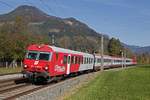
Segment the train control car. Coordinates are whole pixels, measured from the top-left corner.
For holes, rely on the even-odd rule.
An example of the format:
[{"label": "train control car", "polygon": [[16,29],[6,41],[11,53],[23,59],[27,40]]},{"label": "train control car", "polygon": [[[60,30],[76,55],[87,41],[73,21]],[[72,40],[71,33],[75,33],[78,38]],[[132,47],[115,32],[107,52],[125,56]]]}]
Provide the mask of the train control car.
[{"label": "train control car", "polygon": [[36,45],[31,45],[27,48],[27,52],[26,56],[24,60],[24,73],[25,77],[26,77],[35,81],[38,79],[43,79],[46,81],[52,78],[53,77],[61,76],[71,74],[69,73],[74,73],[82,71],[91,70],[93,70],[94,60],[94,56],[91,54],[75,51],[61,48],[53,46],[45,45],[38,45],[34,44]]}]

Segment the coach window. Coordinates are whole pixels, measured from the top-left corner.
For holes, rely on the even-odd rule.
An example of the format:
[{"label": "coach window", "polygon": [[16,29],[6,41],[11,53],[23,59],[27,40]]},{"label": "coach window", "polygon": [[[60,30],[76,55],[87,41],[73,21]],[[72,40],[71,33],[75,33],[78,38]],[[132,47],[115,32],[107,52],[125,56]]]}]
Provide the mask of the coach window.
[{"label": "coach window", "polygon": [[56,62],[58,59],[58,52],[56,52]]},{"label": "coach window", "polygon": [[70,63],[70,56],[68,56],[68,60],[67,61],[69,65]]},{"label": "coach window", "polygon": [[68,56],[64,55],[63,64],[66,64],[67,62],[67,57]]},{"label": "coach window", "polygon": [[75,64],[77,64],[77,60],[78,60],[77,56],[75,56]]},{"label": "coach window", "polygon": [[81,62],[80,60],[81,60],[80,56],[78,59],[78,64],[82,63]]},{"label": "coach window", "polygon": [[90,65],[92,62],[92,58],[90,58]]},{"label": "coach window", "polygon": [[91,58],[89,58],[89,62],[91,65]]},{"label": "coach window", "polygon": [[83,57],[81,57],[80,65],[81,64],[83,64]]},{"label": "coach window", "polygon": [[71,62],[73,65],[74,61],[74,56],[72,56],[71,58]]},{"label": "coach window", "polygon": [[86,64],[86,57],[84,57],[84,64]]},{"label": "coach window", "polygon": [[77,63],[78,64],[79,64],[79,60],[80,58],[78,56]]},{"label": "coach window", "polygon": [[76,62],[76,56],[74,56],[74,65]]},{"label": "coach window", "polygon": [[86,65],[88,61],[88,60],[86,57]]}]

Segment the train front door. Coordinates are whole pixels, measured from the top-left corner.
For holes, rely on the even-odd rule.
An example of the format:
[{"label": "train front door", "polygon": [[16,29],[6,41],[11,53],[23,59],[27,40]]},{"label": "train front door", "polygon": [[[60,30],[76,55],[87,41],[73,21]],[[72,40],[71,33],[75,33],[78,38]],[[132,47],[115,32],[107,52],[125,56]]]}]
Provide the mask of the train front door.
[{"label": "train front door", "polygon": [[70,70],[71,60],[71,55],[68,55],[67,60],[67,74],[70,74]]}]

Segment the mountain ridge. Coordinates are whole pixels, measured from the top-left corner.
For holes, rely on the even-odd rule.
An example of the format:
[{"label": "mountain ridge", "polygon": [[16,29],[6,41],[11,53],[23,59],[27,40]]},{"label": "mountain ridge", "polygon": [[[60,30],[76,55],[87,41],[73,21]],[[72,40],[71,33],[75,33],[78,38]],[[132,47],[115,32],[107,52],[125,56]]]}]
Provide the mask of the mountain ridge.
[{"label": "mountain ridge", "polygon": [[123,43],[123,46],[130,49],[131,50],[135,53],[137,54],[150,53],[150,46],[144,46],[144,47],[132,45],[128,45]]},{"label": "mountain ridge", "polygon": [[[20,6],[10,12],[6,14],[1,14],[0,17],[0,23],[11,22],[15,21],[16,17],[19,16],[23,18],[24,20],[29,22],[28,29],[29,27],[28,32],[40,34],[46,34],[46,35],[50,33],[55,33],[57,37],[58,36],[68,36],[72,39],[73,37],[71,36],[83,36],[81,37],[85,40],[84,41],[90,41],[92,45],[94,43],[98,45],[100,44],[96,41],[99,41],[99,37],[101,37],[101,34],[97,32],[91,28],[86,24],[72,17],[67,18],[63,18],[49,15],[44,12],[41,10],[35,7],[26,5],[21,5],[23,6]],[[130,49],[135,53],[137,53],[150,52],[150,46],[144,47],[135,46],[127,45],[123,43],[123,46]],[[104,35],[105,39],[105,49],[107,49],[107,48],[109,37],[110,36]],[[96,48],[98,47],[94,46],[92,47]],[[93,40],[91,39],[88,38],[93,38]],[[88,42],[84,42],[86,43]],[[87,45],[86,46],[87,48]]]}]

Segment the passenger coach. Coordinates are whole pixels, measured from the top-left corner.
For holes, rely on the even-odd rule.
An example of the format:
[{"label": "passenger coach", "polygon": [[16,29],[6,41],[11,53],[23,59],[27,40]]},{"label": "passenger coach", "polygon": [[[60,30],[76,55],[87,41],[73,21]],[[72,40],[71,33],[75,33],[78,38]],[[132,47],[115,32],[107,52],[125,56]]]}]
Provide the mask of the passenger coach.
[{"label": "passenger coach", "polygon": [[57,76],[67,75],[71,73],[74,73],[82,71],[91,70],[93,69],[94,61],[94,56],[91,54],[80,52],[75,51],[66,49],[60,48],[54,46],[44,45],[30,45],[27,49],[27,53],[25,58],[24,61],[24,71],[25,77],[32,79],[41,78],[48,80],[52,77]]}]

